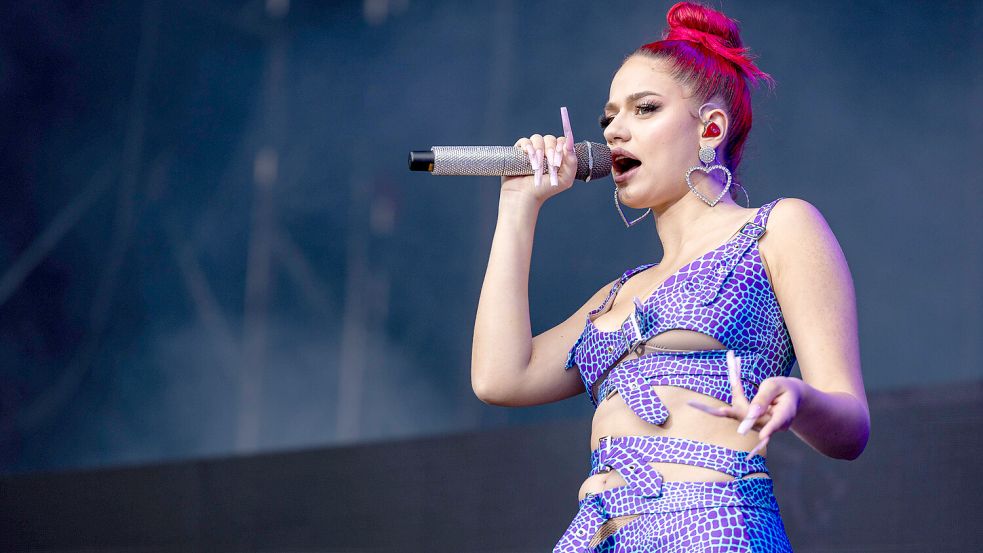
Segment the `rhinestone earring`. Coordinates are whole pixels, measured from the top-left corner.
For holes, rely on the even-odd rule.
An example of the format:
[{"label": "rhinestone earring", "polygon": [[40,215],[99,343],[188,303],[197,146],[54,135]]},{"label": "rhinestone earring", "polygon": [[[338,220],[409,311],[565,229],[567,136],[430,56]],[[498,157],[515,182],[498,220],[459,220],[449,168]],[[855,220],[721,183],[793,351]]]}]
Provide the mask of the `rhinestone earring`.
[{"label": "rhinestone earring", "polygon": [[[728,192],[732,182],[732,173],[723,165],[718,163],[711,165],[716,160],[716,154],[713,148],[704,145],[700,147],[699,154],[699,158],[704,166],[696,166],[689,168],[685,174],[685,180],[690,190],[699,198],[704,202],[711,207],[715,206],[724,195]],[[700,171],[708,175],[714,170],[722,170],[726,175],[726,182],[723,189],[717,197],[712,200],[701,193],[694,185],[691,180],[691,174],[696,171]]]},{"label": "rhinestone earring", "polygon": [[734,180],[733,185],[740,189],[744,196],[746,201],[745,206],[746,208],[750,208],[750,201],[748,192],[745,187],[738,182]]},{"label": "rhinestone earring", "polygon": [[641,215],[637,218],[629,222],[625,216],[623,212],[621,207],[619,198],[617,185],[615,185],[614,192],[614,202],[617,210],[627,229],[639,222],[644,218],[651,212],[651,208],[649,208]]}]

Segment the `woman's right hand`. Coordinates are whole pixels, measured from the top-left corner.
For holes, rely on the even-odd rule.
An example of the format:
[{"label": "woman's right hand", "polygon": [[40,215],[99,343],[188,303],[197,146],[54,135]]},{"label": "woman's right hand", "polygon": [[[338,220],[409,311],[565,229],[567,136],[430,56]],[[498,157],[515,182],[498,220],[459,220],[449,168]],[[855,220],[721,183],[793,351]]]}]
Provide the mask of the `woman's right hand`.
[{"label": "woman's right hand", "polygon": [[514,146],[523,149],[529,157],[530,163],[536,172],[533,176],[502,177],[502,192],[526,195],[540,205],[547,199],[572,187],[577,167],[577,161],[573,146],[573,136],[565,108],[562,108],[561,113],[565,136],[541,135],[537,134],[517,140]]}]

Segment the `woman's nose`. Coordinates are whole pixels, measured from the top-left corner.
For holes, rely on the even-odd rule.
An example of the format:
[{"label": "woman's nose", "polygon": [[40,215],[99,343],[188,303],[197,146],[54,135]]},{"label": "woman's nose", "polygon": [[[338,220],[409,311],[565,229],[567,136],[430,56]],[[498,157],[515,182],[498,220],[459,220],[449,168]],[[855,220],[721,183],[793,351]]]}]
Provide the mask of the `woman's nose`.
[{"label": "woman's nose", "polygon": [[629,136],[627,130],[623,124],[620,115],[615,115],[604,130],[603,134],[607,143],[612,144],[616,142],[623,142],[627,140]]}]

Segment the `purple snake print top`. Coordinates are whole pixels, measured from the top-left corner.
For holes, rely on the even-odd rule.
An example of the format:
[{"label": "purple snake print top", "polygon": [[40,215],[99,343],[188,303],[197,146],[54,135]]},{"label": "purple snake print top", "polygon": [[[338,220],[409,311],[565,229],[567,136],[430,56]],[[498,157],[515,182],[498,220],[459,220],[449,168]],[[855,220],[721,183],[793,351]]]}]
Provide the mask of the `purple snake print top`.
[{"label": "purple snake print top", "polygon": [[[768,377],[788,375],[795,360],[792,344],[780,307],[767,277],[758,247],[758,239],[765,233],[768,216],[779,199],[761,207],[752,220],[747,223],[726,243],[690,262],[669,277],[643,302],[635,298],[633,311],[616,331],[598,331],[593,322],[631,276],[656,264],[647,264],[625,272],[613,286],[603,304],[588,314],[584,330],[569,353],[566,369],[577,366],[591,402],[596,406],[615,391],[619,392],[628,406],[645,421],[659,425],[664,423],[669,414],[652,386],[679,386],[732,404],[725,351],[732,350],[741,358],[742,381],[749,400],[754,397],[761,382]],[[697,351],[646,351],[644,356],[616,362],[631,351],[639,351],[646,340],[675,328],[707,334],[724,345],[724,349]],[[593,392],[594,384],[604,377],[596,398]]]}]

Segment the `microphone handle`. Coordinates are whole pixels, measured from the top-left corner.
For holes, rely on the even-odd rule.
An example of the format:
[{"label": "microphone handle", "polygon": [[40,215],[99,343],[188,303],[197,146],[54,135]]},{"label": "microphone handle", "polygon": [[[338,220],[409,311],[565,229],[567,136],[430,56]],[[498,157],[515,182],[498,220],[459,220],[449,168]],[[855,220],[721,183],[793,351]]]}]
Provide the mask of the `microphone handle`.
[{"label": "microphone handle", "polygon": [[[428,171],[435,175],[470,176],[517,176],[530,175],[534,173],[527,154],[523,149],[507,146],[433,146],[430,151],[411,151],[409,155],[409,169],[415,171]],[[575,143],[578,163],[576,178],[585,181],[604,177],[610,174],[611,166],[610,151],[606,145],[588,142]],[[546,162],[544,157],[542,161],[545,173]]]}]

